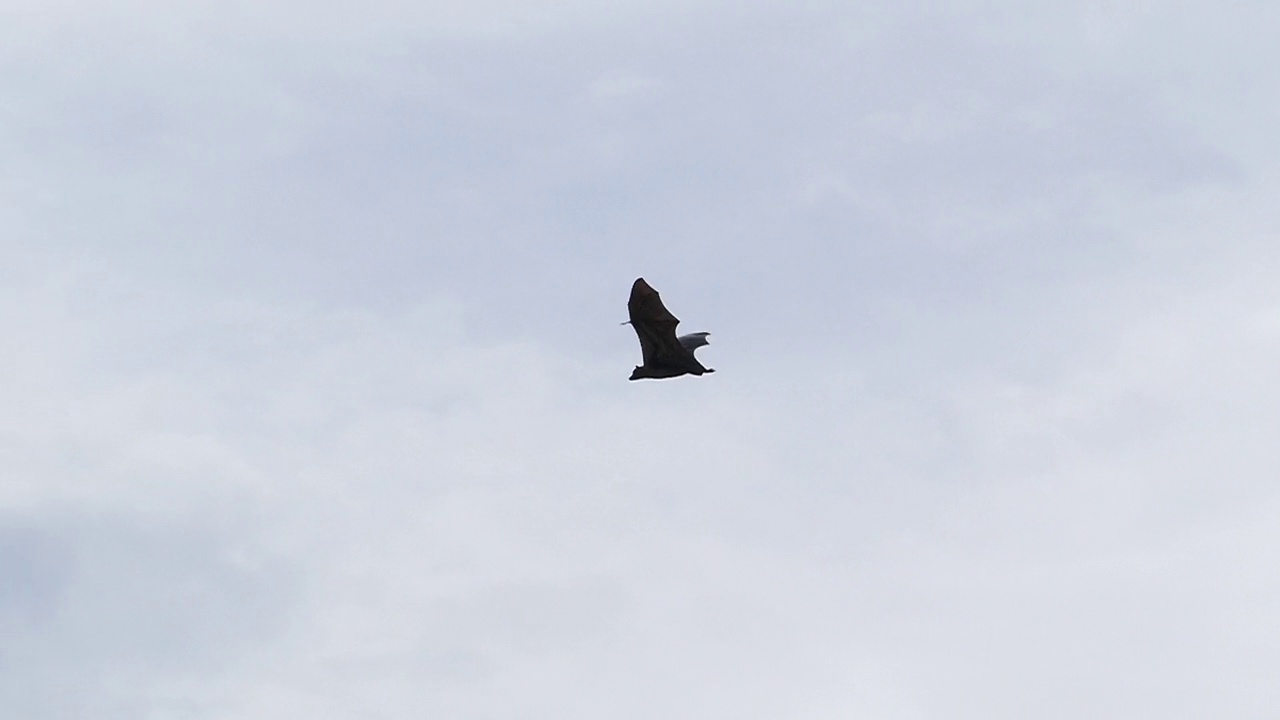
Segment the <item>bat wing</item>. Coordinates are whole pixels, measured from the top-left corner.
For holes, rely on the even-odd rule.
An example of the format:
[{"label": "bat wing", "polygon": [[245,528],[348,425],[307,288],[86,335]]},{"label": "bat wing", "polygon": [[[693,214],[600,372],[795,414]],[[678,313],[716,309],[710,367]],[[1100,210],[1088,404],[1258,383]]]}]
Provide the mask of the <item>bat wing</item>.
[{"label": "bat wing", "polygon": [[663,304],[659,294],[642,278],[638,278],[633,285],[628,305],[630,321],[637,334],[642,350],[644,366],[687,368],[692,372],[705,371],[690,351],[679,342],[676,336],[676,328],[679,321]]}]

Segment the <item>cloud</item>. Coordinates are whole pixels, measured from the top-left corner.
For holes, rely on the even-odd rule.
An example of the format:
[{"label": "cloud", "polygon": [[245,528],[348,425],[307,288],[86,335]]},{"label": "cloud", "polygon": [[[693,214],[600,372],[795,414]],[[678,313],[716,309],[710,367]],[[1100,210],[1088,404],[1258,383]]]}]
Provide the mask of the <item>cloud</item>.
[{"label": "cloud", "polygon": [[160,710],[182,711],[199,699],[175,697],[174,688],[211,672],[279,632],[278,613],[290,591],[289,577],[245,562],[226,535],[173,524],[173,516],[160,520],[124,515],[42,514],[6,514],[3,523],[0,563],[5,567],[6,588],[2,602],[6,642],[0,661],[6,669],[2,686],[6,699],[30,717],[59,717],[70,713],[123,718],[132,712]]},{"label": "cloud", "polygon": [[[373,6],[306,11],[279,2],[254,8],[113,6],[77,18],[73,3],[24,14],[25,42],[5,45],[23,70],[6,115],[3,229],[14,245],[1,270],[0,573],[1,686],[24,717],[512,716],[1077,717],[1083,714],[1264,717],[1275,674],[1274,416],[1277,313],[1273,149],[1264,119],[1276,98],[1244,79],[1230,98],[1213,80],[1239,61],[1181,57],[1179,49],[1229,46],[1231,36],[1192,7],[1138,8],[1102,33],[1103,6],[1051,15],[838,6],[601,10],[593,5]],[[639,274],[654,282],[689,330],[710,330],[715,376],[686,382],[626,383],[638,351],[624,320],[626,287]]]}]

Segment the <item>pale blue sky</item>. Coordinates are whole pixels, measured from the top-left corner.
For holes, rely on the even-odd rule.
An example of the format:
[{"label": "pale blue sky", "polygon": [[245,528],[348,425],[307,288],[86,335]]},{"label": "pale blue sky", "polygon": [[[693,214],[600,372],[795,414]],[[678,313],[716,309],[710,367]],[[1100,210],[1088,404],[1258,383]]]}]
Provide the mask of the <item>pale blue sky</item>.
[{"label": "pale blue sky", "polygon": [[[1280,704],[1280,490],[1280,379],[1280,184],[1277,11],[1264,3],[1096,2],[1053,8],[998,2],[959,3],[948,11],[902,3],[423,2],[85,3],[0,3],[0,657],[0,704],[24,718],[717,718],[1272,718]],[[627,383],[640,350],[625,320],[628,287],[643,274],[691,331],[710,330],[709,377]]]}]

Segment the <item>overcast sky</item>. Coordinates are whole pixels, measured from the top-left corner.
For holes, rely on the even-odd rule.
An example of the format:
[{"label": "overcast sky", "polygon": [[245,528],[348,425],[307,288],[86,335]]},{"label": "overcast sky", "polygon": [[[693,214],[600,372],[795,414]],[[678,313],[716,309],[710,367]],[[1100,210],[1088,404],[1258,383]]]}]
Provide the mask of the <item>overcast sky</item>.
[{"label": "overcast sky", "polygon": [[[116,2],[6,0],[0,16],[0,707],[21,720],[529,719],[1275,718],[1280,709],[1280,124],[1280,12],[1269,2],[1089,0],[1030,9],[1027,3],[780,2],[543,0]],[[686,330],[713,333],[699,355],[715,375],[628,383],[640,349],[626,320],[627,291],[638,275],[659,290]]]}]

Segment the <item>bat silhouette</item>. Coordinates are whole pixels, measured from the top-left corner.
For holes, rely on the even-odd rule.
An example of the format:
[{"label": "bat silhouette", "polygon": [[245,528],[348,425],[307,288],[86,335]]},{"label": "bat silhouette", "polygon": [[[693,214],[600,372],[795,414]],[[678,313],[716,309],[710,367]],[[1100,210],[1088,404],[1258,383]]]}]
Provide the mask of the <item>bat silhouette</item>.
[{"label": "bat silhouette", "polygon": [[642,278],[637,278],[633,285],[628,305],[629,321],[638,336],[642,351],[643,364],[634,368],[629,380],[674,378],[685,374],[701,375],[715,371],[703,366],[694,355],[694,350],[698,347],[709,344],[706,338],[710,333],[700,332],[677,337],[675,332],[679,321],[663,304],[658,293]]}]

